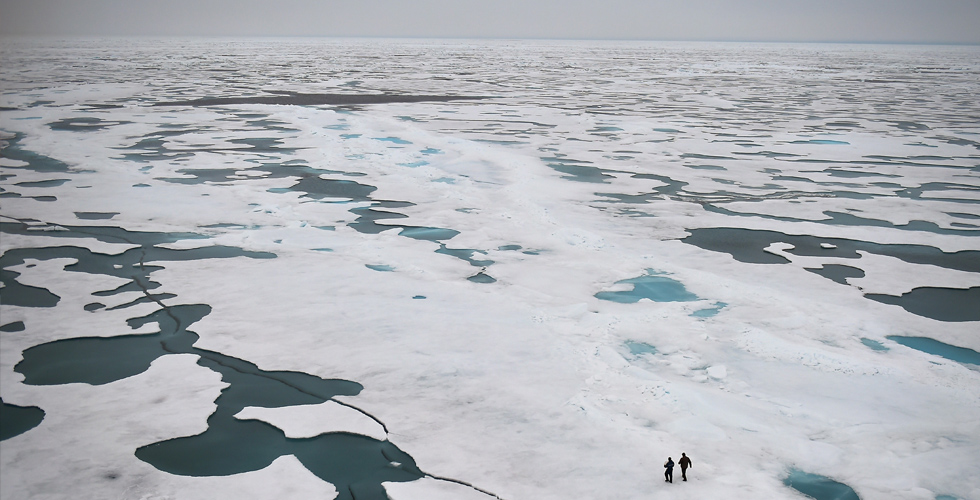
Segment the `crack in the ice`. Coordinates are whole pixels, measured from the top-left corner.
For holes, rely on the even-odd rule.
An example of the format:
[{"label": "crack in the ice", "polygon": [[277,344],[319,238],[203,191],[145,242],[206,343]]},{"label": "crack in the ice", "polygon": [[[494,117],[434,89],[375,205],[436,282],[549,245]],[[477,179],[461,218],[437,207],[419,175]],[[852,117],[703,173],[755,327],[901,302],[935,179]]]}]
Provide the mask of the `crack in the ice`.
[{"label": "crack in the ice", "polygon": [[[146,264],[147,252],[147,245],[119,235],[106,235],[76,227],[69,229],[56,224],[46,223],[46,227],[58,228],[67,231],[91,236],[103,241],[106,237],[118,239],[140,248],[138,264],[139,274],[127,276],[145,297],[111,309],[118,309],[126,306],[150,302],[157,304],[161,308],[156,312],[161,312],[173,321],[172,333],[187,332],[198,338],[197,334],[186,329],[190,324],[184,325],[185,321],[173,311],[173,307],[165,304],[163,300],[176,297],[176,294],[153,294],[151,284],[159,284],[149,279],[149,274],[153,272]],[[236,358],[212,351],[195,347],[191,344],[188,349],[173,349],[166,344],[169,337],[164,337],[159,343],[162,351],[169,354],[196,354],[200,357],[228,369],[243,375],[256,376],[277,382],[299,393],[309,396],[315,400],[332,401],[362,414],[381,426],[388,442],[389,430],[384,422],[369,412],[355,405],[334,398],[337,394],[327,397],[310,391],[281,377],[276,377],[255,366],[255,370],[246,370],[225,361],[221,358],[227,358],[250,365],[254,364],[242,359]],[[415,467],[422,477],[461,485],[497,499],[502,500],[499,496],[465,481],[431,474]],[[381,447],[382,456],[391,463],[398,463]],[[352,483],[346,488],[353,500],[357,500]],[[219,405],[209,418],[218,417],[223,408]],[[10,218],[16,220],[26,228],[30,227],[26,220]],[[156,320],[163,334],[166,328]],[[115,290],[119,290],[128,285],[122,285]],[[171,439],[156,444],[175,440]],[[142,318],[149,318],[152,314]]]}]

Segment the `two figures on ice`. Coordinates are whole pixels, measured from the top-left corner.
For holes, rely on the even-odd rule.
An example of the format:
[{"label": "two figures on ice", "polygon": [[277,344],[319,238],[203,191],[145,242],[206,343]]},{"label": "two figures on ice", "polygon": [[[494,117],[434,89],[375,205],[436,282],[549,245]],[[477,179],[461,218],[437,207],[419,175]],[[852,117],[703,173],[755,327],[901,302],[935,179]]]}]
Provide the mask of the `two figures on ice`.
[{"label": "two figures on ice", "polygon": [[[687,481],[686,472],[687,469],[692,466],[690,458],[689,459],[684,452],[679,462],[681,469],[683,481]],[[672,478],[674,463],[669,456],[667,461],[664,465],[665,469],[665,482],[672,482]]]}]

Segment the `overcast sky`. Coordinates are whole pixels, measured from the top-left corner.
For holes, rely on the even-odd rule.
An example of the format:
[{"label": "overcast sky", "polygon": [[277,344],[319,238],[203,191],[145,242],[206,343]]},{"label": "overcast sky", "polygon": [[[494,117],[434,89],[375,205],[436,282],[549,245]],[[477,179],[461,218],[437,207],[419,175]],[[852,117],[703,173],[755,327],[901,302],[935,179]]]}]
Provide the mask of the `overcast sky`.
[{"label": "overcast sky", "polygon": [[980,0],[505,0],[50,0],[0,0],[0,35],[115,35],[314,36],[557,38],[603,39],[874,42],[980,43]]}]

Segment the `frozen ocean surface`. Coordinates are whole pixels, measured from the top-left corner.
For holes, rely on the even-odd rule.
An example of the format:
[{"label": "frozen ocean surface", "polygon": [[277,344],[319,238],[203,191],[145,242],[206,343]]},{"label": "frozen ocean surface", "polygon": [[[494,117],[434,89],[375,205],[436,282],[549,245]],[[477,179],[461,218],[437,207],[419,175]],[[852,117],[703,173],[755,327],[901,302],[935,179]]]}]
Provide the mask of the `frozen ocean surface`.
[{"label": "frozen ocean surface", "polygon": [[[278,39],[4,39],[0,47],[0,239],[0,436],[0,498],[301,498],[378,499],[759,498],[980,499],[980,57],[979,47],[601,42]],[[685,451],[693,460],[688,482],[664,483],[661,463]]]}]

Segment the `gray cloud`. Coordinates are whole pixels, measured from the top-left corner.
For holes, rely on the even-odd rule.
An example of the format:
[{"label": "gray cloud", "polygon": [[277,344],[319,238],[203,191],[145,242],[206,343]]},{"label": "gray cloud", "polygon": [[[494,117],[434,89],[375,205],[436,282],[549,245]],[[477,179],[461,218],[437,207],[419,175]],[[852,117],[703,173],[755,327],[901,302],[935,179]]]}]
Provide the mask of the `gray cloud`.
[{"label": "gray cloud", "polygon": [[830,41],[949,43],[980,43],[980,0],[673,0],[606,0],[602,2],[578,0],[419,0],[415,1],[373,0],[157,0],[0,0],[0,32],[4,35],[111,35],[322,36],[565,38],[684,40]]}]

